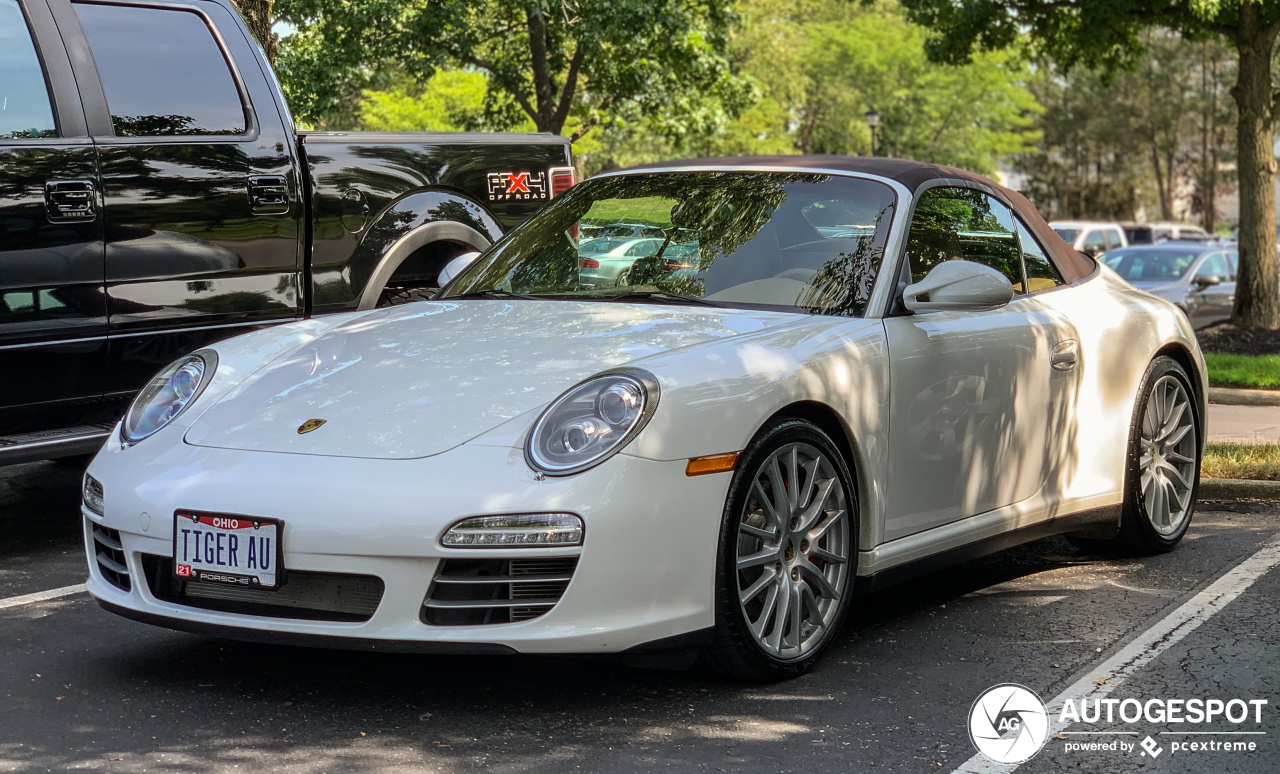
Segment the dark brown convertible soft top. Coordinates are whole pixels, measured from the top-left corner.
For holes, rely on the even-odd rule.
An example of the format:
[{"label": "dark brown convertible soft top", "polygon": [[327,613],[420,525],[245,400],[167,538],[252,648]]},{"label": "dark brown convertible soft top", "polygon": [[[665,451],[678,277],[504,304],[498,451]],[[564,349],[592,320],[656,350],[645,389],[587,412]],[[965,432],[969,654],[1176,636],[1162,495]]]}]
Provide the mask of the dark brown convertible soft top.
[{"label": "dark brown convertible soft top", "polygon": [[1093,259],[1075,250],[1057,235],[1042,218],[1032,203],[1021,194],[979,175],[961,169],[894,158],[832,155],[793,155],[789,156],[751,156],[687,159],[652,163],[631,168],[624,171],[712,167],[733,167],[829,170],[852,172],[882,177],[898,182],[914,194],[921,187],[935,180],[963,180],[1000,193],[1014,208],[1046,249],[1068,282],[1074,282],[1093,273],[1097,266]]}]

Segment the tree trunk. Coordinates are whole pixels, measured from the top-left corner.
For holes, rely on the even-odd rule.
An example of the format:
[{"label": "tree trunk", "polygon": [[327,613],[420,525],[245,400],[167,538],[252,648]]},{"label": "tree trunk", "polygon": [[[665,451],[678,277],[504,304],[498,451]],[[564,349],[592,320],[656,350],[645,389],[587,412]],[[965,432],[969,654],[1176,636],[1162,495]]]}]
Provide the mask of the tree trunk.
[{"label": "tree trunk", "polygon": [[1232,322],[1240,327],[1280,328],[1280,264],[1277,257],[1275,198],[1276,161],[1273,149],[1275,100],[1270,65],[1276,30],[1264,27],[1260,19],[1260,6],[1251,1],[1240,5],[1239,26],[1234,38],[1239,57],[1238,79],[1232,91],[1239,113],[1237,142],[1240,209],[1239,273]]},{"label": "tree trunk", "polygon": [[273,63],[278,51],[278,42],[272,30],[273,19],[272,14],[273,0],[232,0],[235,7],[240,13],[251,33],[255,37],[262,47],[269,63]]},{"label": "tree trunk", "polygon": [[[1153,166],[1159,196],[1162,219],[1166,221],[1172,220],[1172,210],[1166,178],[1162,167],[1158,145],[1153,132],[1151,140],[1151,162]],[[1168,175],[1172,175],[1171,168]]]}]

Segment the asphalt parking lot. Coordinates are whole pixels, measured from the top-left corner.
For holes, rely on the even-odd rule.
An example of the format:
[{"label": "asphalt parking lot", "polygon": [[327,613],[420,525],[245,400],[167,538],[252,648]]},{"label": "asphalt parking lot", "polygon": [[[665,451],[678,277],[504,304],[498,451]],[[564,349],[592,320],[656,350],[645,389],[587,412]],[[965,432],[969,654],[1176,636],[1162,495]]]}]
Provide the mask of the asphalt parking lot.
[{"label": "asphalt parking lot", "polygon": [[[0,469],[0,767],[0,771],[207,772],[432,772],[867,771],[1012,771],[975,761],[966,723],[973,700],[994,684],[1016,682],[1037,692],[1057,720],[1054,698],[1081,687],[1106,686],[1110,699],[1267,699],[1257,723],[1199,725],[1144,722],[1076,724],[1055,734],[1039,755],[1016,770],[1027,772],[1081,771],[1272,772],[1280,765],[1280,571],[1275,565],[1280,506],[1240,503],[1203,505],[1183,545],[1172,554],[1136,560],[1088,556],[1056,537],[988,557],[861,599],[832,651],[814,673],[786,684],[737,686],[694,672],[643,671],[605,660],[510,657],[433,657],[349,653],[241,644],[155,629],[108,615],[83,593],[4,608],[4,599],[79,584],[85,576],[78,509],[78,470],[50,462]],[[1190,741],[1252,741],[1254,751],[1178,752],[1172,745]],[[1067,751],[1070,742],[1130,744],[1128,751]],[[1155,758],[1140,746],[1150,736]]]}]

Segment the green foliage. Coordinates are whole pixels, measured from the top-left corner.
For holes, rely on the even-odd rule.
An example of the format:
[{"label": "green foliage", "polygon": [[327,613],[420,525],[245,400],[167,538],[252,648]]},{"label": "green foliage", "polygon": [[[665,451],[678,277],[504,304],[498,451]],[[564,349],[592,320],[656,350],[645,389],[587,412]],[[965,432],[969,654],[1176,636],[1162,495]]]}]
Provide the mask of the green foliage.
[{"label": "green foliage", "polygon": [[415,94],[407,86],[399,85],[387,90],[365,90],[363,94],[364,102],[360,112],[361,128],[378,131],[467,131],[479,129],[487,90],[487,78],[483,73],[475,71],[441,70],[432,75],[422,90]]},{"label": "green foliage", "polygon": [[1204,353],[1210,384],[1219,387],[1266,389],[1280,389],[1280,355],[1267,355],[1255,356],[1219,353]]},{"label": "green foliage", "polygon": [[868,5],[832,0],[743,0],[740,6],[745,24],[735,33],[728,54],[733,66],[759,88],[760,101],[717,130],[705,135],[686,134],[674,142],[651,129],[648,123],[613,128],[587,156],[588,172],[668,157],[794,153],[870,154],[870,134],[864,116],[873,107],[882,117],[877,153],[959,166],[990,175],[1001,157],[1030,150],[1038,138],[1036,120],[1041,108],[1025,85],[1031,74],[1025,63],[1005,52],[982,54],[971,65],[955,66],[933,64],[925,57],[926,31],[908,22],[897,4],[886,1]]},{"label": "green foliage", "polygon": [[319,121],[340,113],[354,83],[361,88],[385,86],[379,74],[394,70],[423,82],[442,67],[483,71],[490,80],[478,126],[505,130],[531,119],[539,131],[561,132],[574,113],[579,135],[598,123],[619,121],[635,115],[650,115],[654,129],[666,137],[710,129],[748,103],[751,89],[731,72],[724,53],[735,16],[728,0],[579,0],[571,4],[546,0],[351,0],[339,3],[322,0],[281,0],[276,9],[299,31],[282,42],[280,68],[293,109],[304,119]]},{"label": "green foliage", "polygon": [[[1234,161],[1234,110],[1228,93],[1235,76],[1234,54],[1221,40],[1189,41],[1161,28],[1142,32],[1143,51],[1133,69],[1110,74],[1081,67],[1065,72],[1051,66],[1031,87],[1046,110],[1042,120],[1043,137],[1041,152],[1020,157],[1013,166],[1028,178],[1022,188],[1047,217],[1185,220],[1197,215],[1211,230],[1216,220],[1217,196],[1234,182],[1223,165]],[[1191,183],[1190,208],[1175,208],[1179,182]]]}]

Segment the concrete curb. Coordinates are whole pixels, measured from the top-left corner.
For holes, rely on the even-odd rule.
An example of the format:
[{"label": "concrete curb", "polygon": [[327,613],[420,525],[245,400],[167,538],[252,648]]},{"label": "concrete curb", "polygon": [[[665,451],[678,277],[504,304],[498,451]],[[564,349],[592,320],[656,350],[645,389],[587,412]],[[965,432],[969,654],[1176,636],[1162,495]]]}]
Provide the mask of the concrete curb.
[{"label": "concrete curb", "polygon": [[1246,499],[1280,500],[1280,481],[1246,480],[1201,477],[1200,481],[1197,500],[1223,500]]},{"label": "concrete curb", "polygon": [[1208,391],[1208,402],[1212,404],[1229,405],[1260,406],[1280,406],[1280,391],[1210,387]]}]

